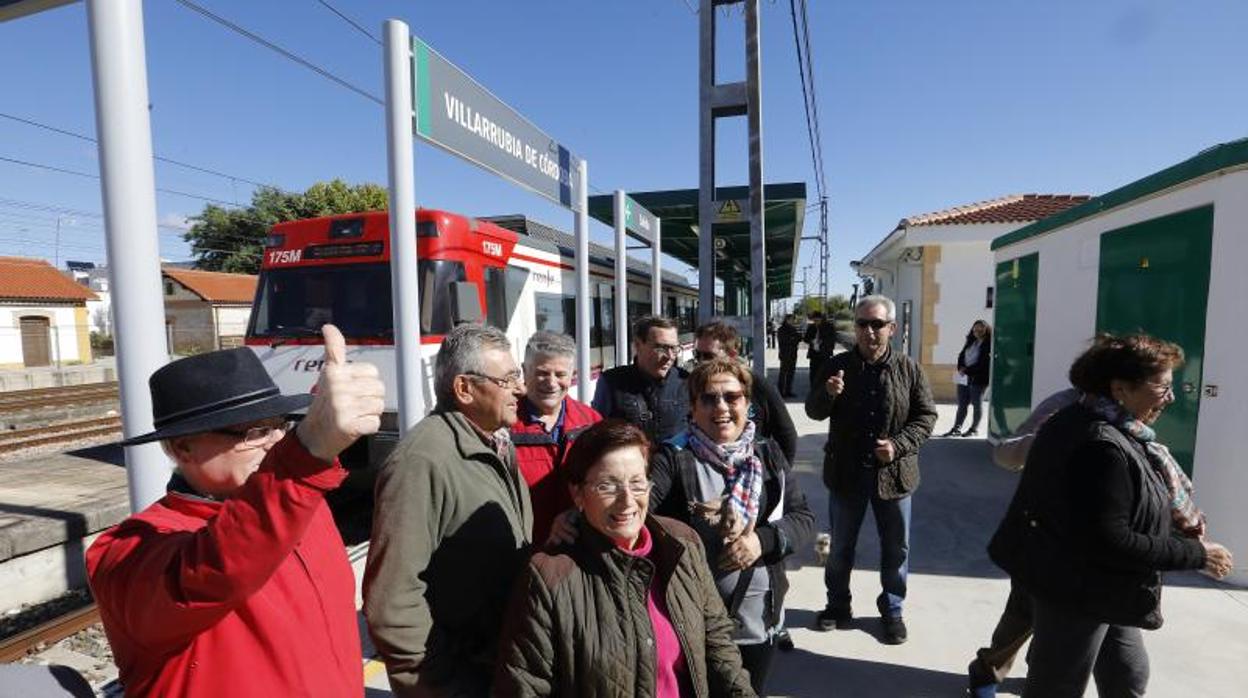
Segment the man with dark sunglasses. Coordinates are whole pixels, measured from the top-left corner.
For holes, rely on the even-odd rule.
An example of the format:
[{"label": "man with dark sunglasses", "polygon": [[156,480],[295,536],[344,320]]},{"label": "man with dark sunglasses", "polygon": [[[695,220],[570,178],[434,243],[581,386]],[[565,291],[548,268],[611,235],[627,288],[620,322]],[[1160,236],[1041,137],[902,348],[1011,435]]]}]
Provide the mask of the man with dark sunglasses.
[{"label": "man with dark sunglasses", "polygon": [[860,300],[855,309],[855,348],[827,360],[805,404],[810,419],[830,419],[823,469],[824,484],[830,489],[829,514],[834,540],[825,571],[827,606],[816,618],[817,630],[849,629],[853,618],[849,586],[858,534],[869,503],[880,534],[882,592],[877,598],[886,644],[902,644],[908,637],[902,613],[907,583],[911,498],[919,483],[918,451],[931,434],[937,415],[928,381],[916,361],[892,349],[890,342],[896,327],[894,301],[883,296],[869,295]]},{"label": "man with dark sunglasses", "polygon": [[[772,439],[781,449],[790,464],[795,456],[797,432],[783,399],[775,386],[762,375],[750,369],[754,387],[747,417],[756,424],[756,435]],[[719,358],[739,360],[741,341],[736,329],[721,321],[713,321],[700,326],[695,333],[694,358],[698,362]]]}]

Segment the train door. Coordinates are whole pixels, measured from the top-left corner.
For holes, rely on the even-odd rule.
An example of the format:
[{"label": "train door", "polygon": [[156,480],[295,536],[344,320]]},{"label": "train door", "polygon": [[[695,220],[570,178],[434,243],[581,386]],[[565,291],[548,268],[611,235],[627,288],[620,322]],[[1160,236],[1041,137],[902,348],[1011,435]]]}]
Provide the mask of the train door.
[{"label": "train door", "polygon": [[1168,446],[1178,462],[1190,475],[1193,463],[1201,390],[1214,209],[1208,206],[1158,218],[1105,233],[1101,236],[1096,331],[1119,334],[1141,331],[1181,345],[1186,358],[1185,365],[1174,374],[1175,402],[1167,408],[1154,426],[1160,441]]},{"label": "train door", "polygon": [[1009,437],[1031,411],[1038,270],[1038,252],[997,264],[995,304],[989,432],[993,438]]},{"label": "train door", "polygon": [[594,298],[593,314],[591,320],[593,329],[591,333],[591,365],[600,367],[604,371],[615,366],[615,324],[614,289],[612,285],[607,283],[597,283]]}]

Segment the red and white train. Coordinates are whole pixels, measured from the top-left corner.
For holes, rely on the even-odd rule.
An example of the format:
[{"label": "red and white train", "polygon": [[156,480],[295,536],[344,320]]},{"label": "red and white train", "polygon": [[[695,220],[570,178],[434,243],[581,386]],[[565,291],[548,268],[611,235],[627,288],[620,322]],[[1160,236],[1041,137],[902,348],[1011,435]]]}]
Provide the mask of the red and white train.
[{"label": "red and white train", "polygon": [[[259,281],[246,340],[284,392],[308,392],[316,381],[323,357],[319,328],[327,321],[337,325],[346,336],[349,359],[377,364],[390,389],[381,433],[344,454],[344,463],[357,468],[384,457],[397,438],[396,393],[388,212],[378,211],[287,222],[274,226],[266,242]],[[475,288],[481,319],[506,331],[518,361],[532,332],[544,329],[575,335],[574,237],[519,216],[480,220],[438,210],[419,209],[416,213],[421,335],[427,404],[432,405],[432,363],[442,339],[463,312],[458,306]],[[592,384],[603,369],[616,365],[613,250],[591,244],[590,260]],[[690,346],[697,312],[697,291],[675,274],[663,274],[663,314],[678,321],[683,345]],[[650,275],[647,266],[630,261],[628,276],[629,320],[650,312]]]}]

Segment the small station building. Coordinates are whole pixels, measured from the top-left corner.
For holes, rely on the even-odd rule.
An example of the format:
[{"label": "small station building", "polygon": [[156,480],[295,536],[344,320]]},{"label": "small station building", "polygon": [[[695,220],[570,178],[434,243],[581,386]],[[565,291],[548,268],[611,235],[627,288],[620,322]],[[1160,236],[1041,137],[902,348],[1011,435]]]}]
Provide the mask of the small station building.
[{"label": "small station building", "polygon": [[1038,402],[1067,386],[1068,366],[1098,332],[1127,333],[1141,331],[1181,344],[1188,361],[1174,375],[1175,399],[1156,424],[1158,435],[1194,479],[1196,501],[1209,517],[1211,538],[1227,545],[1236,557],[1235,583],[1248,584],[1248,510],[1241,500],[1248,488],[1242,430],[1248,422],[1248,365],[1243,358],[1248,336],[1243,304],[1248,297],[1248,229],[1248,138],[1207,149],[1193,157],[1051,217],[997,238],[992,244],[995,266],[995,340],[989,425],[991,439],[1010,434]]}]

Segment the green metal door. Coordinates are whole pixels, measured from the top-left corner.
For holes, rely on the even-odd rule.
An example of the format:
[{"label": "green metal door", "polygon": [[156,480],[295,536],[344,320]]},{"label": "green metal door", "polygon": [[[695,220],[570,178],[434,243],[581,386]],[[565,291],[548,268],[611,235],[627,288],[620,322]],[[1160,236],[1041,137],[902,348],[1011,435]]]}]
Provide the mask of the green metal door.
[{"label": "green metal door", "polygon": [[1174,374],[1175,400],[1154,426],[1162,443],[1166,444],[1184,469],[1191,475],[1200,400],[1214,208],[1207,206],[1166,216],[1105,233],[1101,236],[1097,315],[1097,332],[1128,333],[1141,331],[1179,344],[1184,349],[1186,364]]},{"label": "green metal door", "polygon": [[1007,437],[1029,414],[1031,409],[1038,268],[1038,252],[997,264],[996,279],[991,392],[989,431],[993,437]]}]

